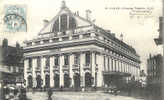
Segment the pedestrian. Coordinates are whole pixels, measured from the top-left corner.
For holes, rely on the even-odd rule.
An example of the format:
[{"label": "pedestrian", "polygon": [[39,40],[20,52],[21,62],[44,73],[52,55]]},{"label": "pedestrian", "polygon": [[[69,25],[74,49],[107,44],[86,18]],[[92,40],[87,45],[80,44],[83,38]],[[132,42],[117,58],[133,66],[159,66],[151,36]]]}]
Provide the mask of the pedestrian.
[{"label": "pedestrian", "polygon": [[48,100],[52,100],[52,97],[51,97],[53,93],[52,89],[50,87],[48,90]]}]

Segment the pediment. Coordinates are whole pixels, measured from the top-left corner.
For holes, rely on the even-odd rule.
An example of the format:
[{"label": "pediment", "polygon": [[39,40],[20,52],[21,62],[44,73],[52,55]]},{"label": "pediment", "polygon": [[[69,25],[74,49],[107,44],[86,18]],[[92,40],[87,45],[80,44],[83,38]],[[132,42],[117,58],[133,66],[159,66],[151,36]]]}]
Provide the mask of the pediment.
[{"label": "pediment", "polygon": [[63,8],[65,9],[61,9],[53,19],[49,21],[49,23],[45,26],[43,27],[39,33],[40,34],[50,33],[55,32],[53,33],[65,30],[75,29],[81,27],[85,26],[89,26],[93,24],[89,21],[83,18],[76,14],[71,12],[68,8]]}]

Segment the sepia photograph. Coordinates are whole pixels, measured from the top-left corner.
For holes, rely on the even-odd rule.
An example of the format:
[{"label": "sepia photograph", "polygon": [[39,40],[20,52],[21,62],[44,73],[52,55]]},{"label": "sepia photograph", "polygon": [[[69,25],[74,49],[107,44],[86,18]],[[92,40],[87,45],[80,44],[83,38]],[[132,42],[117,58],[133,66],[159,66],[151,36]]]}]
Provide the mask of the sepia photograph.
[{"label": "sepia photograph", "polygon": [[164,0],[0,0],[0,100],[164,100],[164,83],[163,52],[164,24]]}]

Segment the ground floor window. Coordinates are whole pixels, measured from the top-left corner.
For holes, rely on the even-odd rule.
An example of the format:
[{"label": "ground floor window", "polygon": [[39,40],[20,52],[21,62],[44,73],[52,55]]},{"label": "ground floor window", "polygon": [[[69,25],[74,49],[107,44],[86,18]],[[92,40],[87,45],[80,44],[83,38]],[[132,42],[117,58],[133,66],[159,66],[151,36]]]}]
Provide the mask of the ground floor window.
[{"label": "ground floor window", "polygon": [[76,72],[73,78],[74,78],[74,87],[76,88],[80,87],[80,75],[77,73]]},{"label": "ground floor window", "polygon": [[64,87],[67,88],[70,86],[70,79],[68,74],[64,74]]},{"label": "ground floor window", "polygon": [[85,72],[85,87],[91,87],[92,83],[92,78],[91,74],[87,72],[86,74]]},{"label": "ground floor window", "polygon": [[36,89],[37,88],[41,88],[42,82],[41,76],[39,74],[36,79],[37,83]]},{"label": "ground floor window", "polygon": [[55,88],[59,88],[59,74],[55,74],[54,77],[54,86]]},{"label": "ground floor window", "polygon": [[28,77],[28,87],[31,88],[32,88],[33,84],[32,77],[31,75],[29,76]]},{"label": "ground floor window", "polygon": [[50,77],[51,76],[47,75],[45,77],[45,87],[48,88],[50,87]]}]

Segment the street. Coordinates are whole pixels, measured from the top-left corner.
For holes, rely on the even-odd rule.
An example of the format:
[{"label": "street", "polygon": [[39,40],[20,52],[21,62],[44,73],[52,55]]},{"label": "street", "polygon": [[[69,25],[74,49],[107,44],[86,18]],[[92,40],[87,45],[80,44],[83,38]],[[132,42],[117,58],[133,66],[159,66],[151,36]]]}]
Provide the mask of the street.
[{"label": "street", "polygon": [[[107,94],[99,92],[53,92],[52,99],[53,100],[121,100],[119,99],[124,100],[144,100],[144,99],[125,96],[121,96],[117,95],[117,96],[109,94]],[[33,93],[31,92],[27,92],[27,95],[28,99],[33,100],[47,100],[47,93],[45,92],[37,92]]]}]

